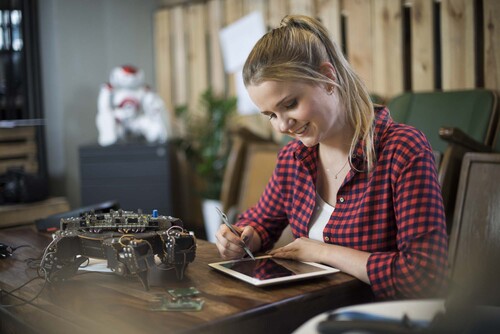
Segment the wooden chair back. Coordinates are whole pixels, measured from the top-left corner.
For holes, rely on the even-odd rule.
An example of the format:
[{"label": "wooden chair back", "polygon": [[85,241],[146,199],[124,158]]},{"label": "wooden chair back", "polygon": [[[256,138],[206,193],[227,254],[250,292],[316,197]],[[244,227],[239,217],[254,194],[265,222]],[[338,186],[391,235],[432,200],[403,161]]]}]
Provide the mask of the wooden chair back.
[{"label": "wooden chair back", "polygon": [[451,292],[463,296],[468,299],[472,298],[487,304],[489,300],[494,299],[500,303],[500,293],[498,287],[500,279],[500,153],[467,153],[464,157],[461,171],[454,216],[454,220],[450,238],[449,259],[452,270],[451,274],[452,280]]}]

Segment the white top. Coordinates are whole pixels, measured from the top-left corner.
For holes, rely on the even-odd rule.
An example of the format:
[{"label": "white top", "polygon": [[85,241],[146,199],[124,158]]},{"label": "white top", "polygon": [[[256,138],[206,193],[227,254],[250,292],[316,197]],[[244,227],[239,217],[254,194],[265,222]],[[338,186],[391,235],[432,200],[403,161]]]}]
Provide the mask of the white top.
[{"label": "white top", "polygon": [[311,219],[309,233],[309,238],[316,240],[323,241],[323,233],[324,229],[328,222],[335,208],[327,203],[322,199],[318,193],[316,193],[316,205]]}]

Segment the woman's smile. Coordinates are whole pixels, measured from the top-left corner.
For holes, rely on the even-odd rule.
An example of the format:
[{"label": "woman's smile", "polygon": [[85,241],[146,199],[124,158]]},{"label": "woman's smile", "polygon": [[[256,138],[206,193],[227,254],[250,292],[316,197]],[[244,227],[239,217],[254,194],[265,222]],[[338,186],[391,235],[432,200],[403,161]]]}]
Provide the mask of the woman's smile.
[{"label": "woman's smile", "polygon": [[306,123],[306,124],[299,128],[295,130],[291,130],[290,128],[289,132],[291,134],[298,135],[302,135],[308,129],[309,125],[309,123]]}]

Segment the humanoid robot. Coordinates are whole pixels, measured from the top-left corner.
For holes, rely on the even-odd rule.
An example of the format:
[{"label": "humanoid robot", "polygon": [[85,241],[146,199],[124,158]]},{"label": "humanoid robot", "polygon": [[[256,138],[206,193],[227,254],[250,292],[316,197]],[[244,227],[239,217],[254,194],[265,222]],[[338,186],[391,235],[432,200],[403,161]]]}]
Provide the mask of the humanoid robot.
[{"label": "humanoid robot", "polygon": [[149,143],[164,143],[170,134],[170,122],[163,100],[145,84],[143,71],[131,65],[125,65],[115,68],[111,71],[109,83],[102,84],[98,99],[98,112],[96,118],[96,124],[99,132],[98,143],[102,146],[108,146],[120,142],[139,142],[145,140]]}]

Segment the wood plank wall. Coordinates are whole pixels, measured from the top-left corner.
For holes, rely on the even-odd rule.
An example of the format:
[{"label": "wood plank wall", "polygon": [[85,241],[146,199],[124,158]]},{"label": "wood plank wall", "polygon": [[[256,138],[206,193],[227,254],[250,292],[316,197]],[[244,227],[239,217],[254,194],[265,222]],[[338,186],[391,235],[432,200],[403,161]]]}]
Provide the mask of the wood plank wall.
[{"label": "wood plank wall", "polygon": [[352,65],[365,81],[370,91],[387,100],[404,91],[450,90],[468,88],[483,87],[500,91],[500,1],[494,0],[266,0],[209,0],[205,1],[185,1],[158,10],[155,15],[156,88],[171,112],[176,106],[188,104],[191,110],[195,110],[201,93],[210,86],[218,94],[235,95],[234,79],[224,73],[219,44],[218,31],[223,27],[256,10],[261,11],[268,29],[276,27],[283,16],[290,13],[311,15],[320,18],[331,32],[331,38],[342,45]]}]

